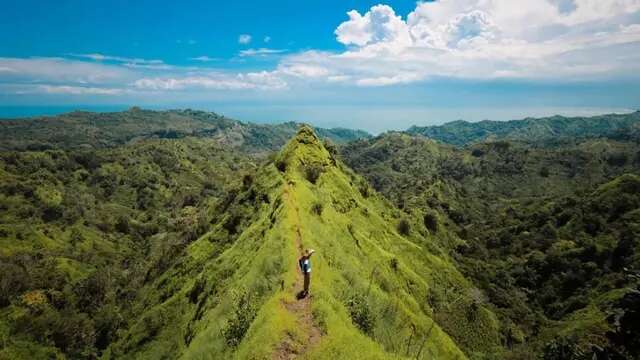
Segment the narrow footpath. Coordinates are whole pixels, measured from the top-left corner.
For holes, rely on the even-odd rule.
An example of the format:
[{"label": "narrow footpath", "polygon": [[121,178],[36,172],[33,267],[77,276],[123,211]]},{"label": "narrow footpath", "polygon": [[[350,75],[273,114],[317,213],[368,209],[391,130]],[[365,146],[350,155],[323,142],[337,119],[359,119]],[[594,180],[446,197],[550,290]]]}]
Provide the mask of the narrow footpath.
[{"label": "narrow footpath", "polygon": [[[321,330],[314,321],[311,306],[312,295],[299,299],[295,296],[292,302],[283,302],[284,307],[296,317],[298,322],[298,327],[306,335],[301,345],[288,334],[275,352],[273,358],[278,360],[285,359],[295,359],[303,356],[310,349],[320,341],[322,334]],[[294,212],[295,220],[295,242],[299,255],[303,254],[302,235],[301,237],[299,210],[295,204],[289,183],[285,184],[284,197],[286,204]],[[297,269],[296,271],[297,275],[293,288],[289,289],[294,295],[303,289],[303,274]]]}]

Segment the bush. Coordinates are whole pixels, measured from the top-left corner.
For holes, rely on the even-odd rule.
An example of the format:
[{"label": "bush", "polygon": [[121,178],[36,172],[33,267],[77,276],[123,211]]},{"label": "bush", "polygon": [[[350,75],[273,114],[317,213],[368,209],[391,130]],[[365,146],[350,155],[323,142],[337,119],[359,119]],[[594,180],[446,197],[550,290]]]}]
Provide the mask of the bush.
[{"label": "bush", "polygon": [[628,159],[628,157],[626,153],[618,152],[620,153],[614,153],[610,155],[607,159],[607,163],[612,166],[623,166],[627,163]]},{"label": "bush", "polygon": [[338,149],[336,145],[329,139],[328,138],[323,141],[323,144],[325,148],[329,153],[332,157],[332,158],[338,155]]},{"label": "bush", "polygon": [[368,198],[371,194],[371,192],[370,188],[366,182],[364,182],[359,185],[358,189],[360,193],[364,198]]},{"label": "bush", "polygon": [[423,218],[423,221],[425,226],[429,231],[433,232],[437,232],[438,228],[438,219],[436,214],[432,213],[426,213]]},{"label": "bush", "polygon": [[320,165],[316,164],[312,164],[305,167],[304,171],[306,179],[313,184],[315,184],[322,173],[324,168]]},{"label": "bush", "polygon": [[249,188],[250,188],[254,181],[254,179],[253,175],[249,174],[245,174],[242,179],[243,187],[245,190]]},{"label": "bush", "polygon": [[311,208],[312,213],[313,213],[317,215],[321,215],[321,214],[323,210],[323,206],[321,203],[317,202],[313,204]]},{"label": "bush", "polygon": [[477,148],[472,151],[472,156],[477,157],[481,157],[486,153],[481,149]]},{"label": "bush", "polygon": [[359,294],[355,294],[349,298],[347,302],[347,306],[352,320],[355,325],[363,332],[368,335],[372,335],[375,324],[376,319],[374,313],[372,312],[367,300],[363,295]]},{"label": "bush", "polygon": [[550,171],[549,171],[548,167],[544,166],[546,167],[542,167],[539,172],[539,175],[546,178],[547,177],[550,175]]},{"label": "bush", "polygon": [[394,257],[390,261],[390,266],[392,270],[397,271],[398,269],[399,263],[398,259]]},{"label": "bush", "polygon": [[116,222],[115,226],[115,230],[123,234],[128,234],[130,229],[130,226],[128,218],[124,216],[119,216]]},{"label": "bush", "polygon": [[227,320],[227,323],[222,330],[222,335],[225,339],[225,343],[232,348],[236,348],[240,343],[244,337],[255,317],[257,312],[255,307],[251,302],[250,296],[245,293],[241,293],[236,296],[236,305],[232,317]]},{"label": "bush", "polygon": [[410,223],[405,219],[401,219],[398,224],[397,227],[398,232],[402,235],[404,236],[408,236],[410,233]]},{"label": "bush", "polygon": [[281,172],[283,172],[284,173],[286,171],[287,165],[285,161],[283,160],[277,160],[275,163],[276,168]]}]

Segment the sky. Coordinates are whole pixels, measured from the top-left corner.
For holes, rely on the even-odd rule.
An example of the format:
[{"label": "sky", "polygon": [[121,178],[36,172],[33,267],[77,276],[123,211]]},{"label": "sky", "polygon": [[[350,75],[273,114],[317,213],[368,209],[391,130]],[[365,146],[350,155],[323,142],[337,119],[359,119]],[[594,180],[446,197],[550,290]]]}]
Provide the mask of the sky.
[{"label": "sky", "polygon": [[7,117],[82,109],[116,110],[135,105],[153,109],[192,108],[214,111],[246,121],[263,122],[298,121],[323,126],[338,126],[363,129],[373,132],[442,123],[453,120],[512,119],[530,116],[577,115],[632,111],[640,107],[640,0],[547,0],[525,1],[502,0],[398,1],[225,1],[69,1],[23,0],[3,3],[0,15],[0,116]]}]

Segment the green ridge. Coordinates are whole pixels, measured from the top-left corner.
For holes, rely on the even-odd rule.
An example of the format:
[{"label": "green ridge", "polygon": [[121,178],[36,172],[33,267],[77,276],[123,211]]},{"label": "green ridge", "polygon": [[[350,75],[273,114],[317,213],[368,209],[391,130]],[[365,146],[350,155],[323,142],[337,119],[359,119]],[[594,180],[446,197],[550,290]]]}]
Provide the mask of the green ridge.
[{"label": "green ridge", "polygon": [[[268,359],[283,351],[312,359],[438,358],[461,359],[499,352],[497,319],[473,294],[477,292],[441,252],[432,236],[409,230],[404,236],[397,231],[397,224],[403,218],[410,224],[417,222],[401,213],[367,187],[366,182],[349,170],[326,149],[311,129],[304,126],[276,157],[245,182],[244,187],[215,221],[214,229],[189,245],[185,256],[138,295],[138,318],[130,322],[128,330],[106,352],[106,358],[182,358],[186,359],[235,358]],[[314,248],[311,307],[313,326],[319,328],[322,335],[314,344],[305,344],[309,339],[298,324],[297,314],[286,306],[296,301],[297,259],[300,253],[295,240],[299,230],[302,246]],[[220,238],[233,239],[226,243],[219,243]]]}]

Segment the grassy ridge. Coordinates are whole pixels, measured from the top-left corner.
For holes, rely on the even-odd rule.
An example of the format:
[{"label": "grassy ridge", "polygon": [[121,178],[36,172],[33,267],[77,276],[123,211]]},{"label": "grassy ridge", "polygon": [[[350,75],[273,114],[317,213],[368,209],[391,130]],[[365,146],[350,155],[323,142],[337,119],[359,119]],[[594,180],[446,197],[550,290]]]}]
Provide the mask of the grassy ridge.
[{"label": "grassy ridge", "polygon": [[[163,354],[190,359],[217,358],[270,358],[286,340],[292,349],[307,349],[303,356],[314,359],[343,358],[365,359],[380,358],[466,358],[499,352],[499,338],[496,318],[479,299],[473,298],[474,289],[441,253],[432,237],[425,230],[410,230],[401,235],[396,228],[403,215],[368,188],[366,183],[334,158],[309,128],[303,128],[275,158],[249,179],[221,214],[212,230],[190,245],[184,258],[139,294],[139,317],[131,322],[129,329],[109,350],[107,358],[132,357],[146,358]],[[312,308],[314,323],[322,330],[322,337],[314,347],[306,348],[306,338],[286,304],[295,301],[298,249],[294,241],[299,230],[302,246],[317,249],[313,259]],[[229,236],[230,227],[235,235],[232,242],[221,245],[217,239]]]}]

